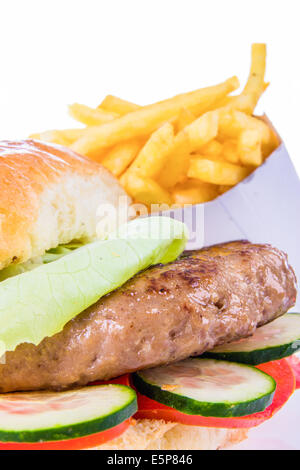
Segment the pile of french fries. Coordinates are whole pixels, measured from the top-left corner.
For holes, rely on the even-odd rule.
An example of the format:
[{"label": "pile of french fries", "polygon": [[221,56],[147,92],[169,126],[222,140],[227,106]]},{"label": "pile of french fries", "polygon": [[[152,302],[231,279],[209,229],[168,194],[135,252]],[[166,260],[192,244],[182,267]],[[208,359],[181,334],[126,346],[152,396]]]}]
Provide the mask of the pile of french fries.
[{"label": "pile of french fries", "polygon": [[86,126],[82,128],[50,131],[31,135],[31,138],[63,145],[71,148],[77,152],[99,162],[115,175],[132,199],[148,206],[160,204],[176,205],[195,204],[210,201],[240,182],[262,163],[279,144],[276,133],[262,120],[252,115],[260,97],[268,85],[264,82],[266,57],[266,45],[253,43],[251,67],[249,78],[241,94],[235,96],[231,95],[239,86],[238,78],[233,77],[220,84],[180,95],[151,105],[140,106],[111,95],[106,96],[97,109],[75,103],[69,107],[69,112],[74,119]]}]

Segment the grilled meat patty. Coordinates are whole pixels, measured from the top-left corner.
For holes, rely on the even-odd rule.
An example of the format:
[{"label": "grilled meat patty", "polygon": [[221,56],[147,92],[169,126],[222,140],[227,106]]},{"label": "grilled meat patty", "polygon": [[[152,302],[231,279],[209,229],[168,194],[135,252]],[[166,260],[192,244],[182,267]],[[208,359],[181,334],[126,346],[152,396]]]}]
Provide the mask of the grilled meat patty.
[{"label": "grilled meat patty", "polygon": [[109,379],[125,373],[183,359],[192,355],[198,355],[220,344],[253,334],[256,328],[283,314],[296,302],[296,279],[284,253],[268,245],[256,245],[243,241],[220,245],[186,254],[174,262],[164,266],[158,265],[137,275],[123,286],[100,300],[68,323],[61,332],[50,338],[46,338],[37,346],[27,343],[18,346],[15,351],[6,354],[6,364],[0,366],[0,388],[2,392],[21,390],[50,389],[63,389],[101,379]]}]

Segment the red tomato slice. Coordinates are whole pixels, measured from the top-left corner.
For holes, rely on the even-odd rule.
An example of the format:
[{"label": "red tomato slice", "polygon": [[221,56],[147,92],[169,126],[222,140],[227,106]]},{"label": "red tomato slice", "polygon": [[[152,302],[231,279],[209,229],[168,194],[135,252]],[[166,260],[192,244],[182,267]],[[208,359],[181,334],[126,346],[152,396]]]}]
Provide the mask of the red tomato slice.
[{"label": "red tomato slice", "polygon": [[[74,439],[63,440],[59,441],[39,442],[34,443],[0,442],[0,450],[77,450],[91,448],[101,445],[121,435],[130,425],[132,420],[130,417],[129,419],[110,429],[95,434],[89,435]],[[130,386],[130,377],[128,373],[115,379],[108,381],[99,381],[89,384],[91,385],[108,384],[112,383]]]},{"label": "red tomato slice", "polygon": [[130,374],[125,374],[123,375],[118,377],[107,381],[96,381],[89,384],[87,385],[93,385],[112,384],[117,384],[131,386],[130,379]]},{"label": "red tomato slice", "polygon": [[300,389],[300,359],[298,356],[294,355],[292,356],[291,356],[286,359],[291,367],[295,376],[296,382],[296,389]]},{"label": "red tomato slice", "polygon": [[291,368],[285,359],[274,361],[257,366],[257,368],[272,376],[275,380],[277,385],[272,404],[262,412],[242,417],[232,418],[221,418],[197,416],[185,414],[165,405],[161,404],[138,393],[138,404],[139,410],[133,417],[137,419],[162,419],[166,421],[171,421],[189,425],[196,425],[204,427],[233,428],[248,428],[255,427],[271,417],[284,405],[295,390],[295,379]]}]

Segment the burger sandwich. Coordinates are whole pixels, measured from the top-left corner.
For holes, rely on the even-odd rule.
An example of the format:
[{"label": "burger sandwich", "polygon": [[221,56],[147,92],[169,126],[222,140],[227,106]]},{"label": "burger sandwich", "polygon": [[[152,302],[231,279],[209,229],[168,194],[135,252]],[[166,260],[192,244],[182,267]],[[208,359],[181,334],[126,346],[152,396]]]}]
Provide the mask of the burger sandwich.
[{"label": "burger sandwich", "polygon": [[248,430],[269,418],[281,408],[295,389],[295,378],[287,359],[300,345],[300,315],[287,313],[296,301],[296,279],[285,254],[272,246],[253,244],[247,241],[236,241],[191,252],[184,250],[188,235],[185,225],[168,217],[156,216],[138,219],[113,225],[108,234],[100,223],[104,206],[117,215],[120,198],[129,210],[130,200],[116,179],[100,165],[58,145],[29,141],[0,142],[0,349],[2,357],[0,367],[0,449],[217,449],[229,446],[246,438]]}]

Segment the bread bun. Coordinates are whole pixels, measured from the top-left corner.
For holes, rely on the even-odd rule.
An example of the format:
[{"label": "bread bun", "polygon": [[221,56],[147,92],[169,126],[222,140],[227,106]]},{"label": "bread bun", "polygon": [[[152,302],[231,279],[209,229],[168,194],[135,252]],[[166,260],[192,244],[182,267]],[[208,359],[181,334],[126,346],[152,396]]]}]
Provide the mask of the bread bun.
[{"label": "bread bun", "polygon": [[141,419],[134,422],[121,436],[95,448],[97,450],[212,450],[223,449],[238,443],[247,438],[248,429],[231,429],[213,428],[185,425],[172,422],[166,422],[162,420],[153,420]]},{"label": "bread bun", "polygon": [[44,143],[32,140],[15,141],[0,141],[0,270],[12,263],[20,263],[41,255],[47,250],[76,239],[89,241],[96,237],[97,211],[100,205],[104,203],[109,203],[116,207],[121,196],[126,200],[126,194],[117,181],[105,168],[95,162],[80,156],[68,149],[58,145]]}]

